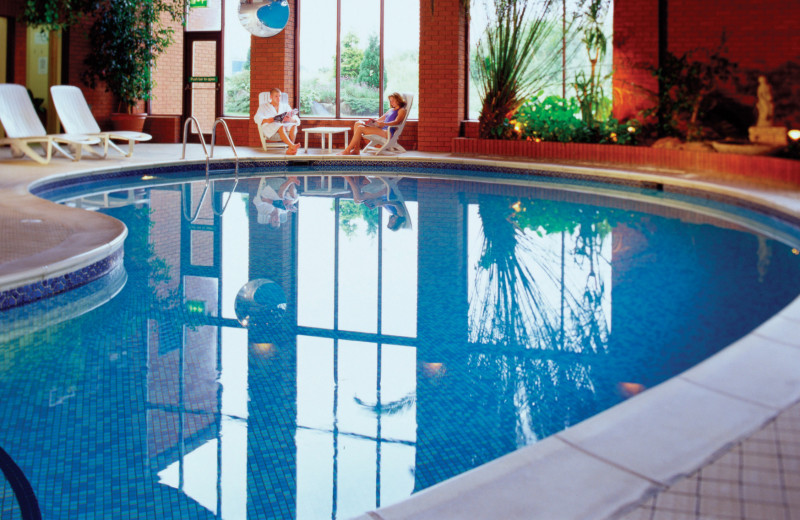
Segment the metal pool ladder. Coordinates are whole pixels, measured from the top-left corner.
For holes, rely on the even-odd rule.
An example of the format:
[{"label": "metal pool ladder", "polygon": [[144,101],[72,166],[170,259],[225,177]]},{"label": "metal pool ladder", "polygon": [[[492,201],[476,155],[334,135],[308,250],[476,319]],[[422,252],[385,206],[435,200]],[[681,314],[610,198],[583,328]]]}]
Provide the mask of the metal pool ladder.
[{"label": "metal pool ladder", "polygon": [[217,126],[221,123],[226,134],[229,143],[235,157],[235,181],[228,197],[221,209],[217,208],[212,199],[212,210],[215,215],[221,216],[224,212],[238,184],[239,157],[227,124],[223,118],[217,118],[212,126],[211,141],[211,153],[209,154],[204,138],[203,133],[197,120],[194,116],[190,116],[185,122],[183,136],[182,161],[186,156],[186,148],[189,126],[192,121],[198,134],[205,156],[205,185],[199,202],[193,215],[188,215],[189,211],[186,206],[185,202],[188,197],[182,194],[182,205],[183,215],[190,223],[194,223],[198,217],[210,185],[213,193],[214,181],[210,180],[209,175],[209,159],[213,157],[216,138],[216,132]]}]

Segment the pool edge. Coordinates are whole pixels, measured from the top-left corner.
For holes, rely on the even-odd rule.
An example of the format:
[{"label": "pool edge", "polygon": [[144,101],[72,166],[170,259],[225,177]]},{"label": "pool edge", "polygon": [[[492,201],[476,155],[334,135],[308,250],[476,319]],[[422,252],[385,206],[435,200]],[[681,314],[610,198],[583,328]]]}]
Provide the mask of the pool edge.
[{"label": "pool edge", "polygon": [[[755,431],[790,406],[784,402],[756,403],[731,395],[720,388],[704,388],[688,378],[698,365],[648,391],[527,448],[521,449],[413,495],[400,503],[366,513],[358,518],[366,519],[437,518],[463,518],[465,510],[474,518],[553,518],[552,511],[560,511],[558,518],[605,518],[615,516],[716,456],[720,451]],[[671,403],[686,401],[686,409],[705,418],[702,396],[712,396],[719,402],[727,403],[740,420],[717,435],[699,451],[691,454],[691,465],[682,459],[656,476],[620,462],[613,454],[629,452],[633,438],[617,433],[620,416],[633,416],[629,420],[643,431],[647,430],[648,413],[659,412],[663,393],[669,395]],[[440,157],[413,157],[395,159],[401,162],[439,161],[445,164],[512,165],[527,169],[546,169],[554,173],[561,171],[596,178],[610,175],[616,178],[668,185],[715,194],[767,208],[796,222],[800,217],[800,212],[774,199],[741,186],[728,186],[687,175],[626,171],[616,167],[563,165],[444,156]],[[720,358],[746,340],[800,352],[800,346],[784,340],[774,331],[775,319],[787,320],[780,325],[800,338],[800,300],[796,300],[748,335],[700,364],[707,366],[719,365]],[[800,382],[793,380],[780,381],[789,391],[788,396],[800,398]],[[565,464],[583,469],[588,465],[596,469],[563,479]],[[708,430],[702,422],[686,425],[691,433],[702,440]],[[676,435],[661,441],[669,445],[686,440],[686,430],[676,430]],[[111,169],[106,167],[89,171],[74,172],[66,175],[91,175]],[[599,492],[587,494],[580,489],[588,483],[594,485]],[[546,466],[553,474],[535,471],[534,467]],[[752,383],[756,383],[763,370],[754,370]],[[542,486],[536,487],[524,478],[535,478]],[[352,162],[370,166],[372,158]],[[157,164],[195,164],[173,160]],[[339,158],[314,158],[318,161],[339,161]],[[558,492],[543,486],[559,484]],[[548,505],[538,510],[536,504]],[[127,169],[141,169],[138,165]],[[570,484],[576,487],[564,490]]]}]

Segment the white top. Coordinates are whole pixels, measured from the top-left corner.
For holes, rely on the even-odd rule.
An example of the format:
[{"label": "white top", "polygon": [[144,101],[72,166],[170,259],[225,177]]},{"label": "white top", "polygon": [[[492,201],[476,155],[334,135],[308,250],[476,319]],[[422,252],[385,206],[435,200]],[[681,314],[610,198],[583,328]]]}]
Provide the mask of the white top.
[{"label": "white top", "polygon": [[346,132],[352,129],[349,127],[315,127],[313,128],[307,128],[301,129],[307,133],[318,133],[322,134],[327,133],[331,133]]}]

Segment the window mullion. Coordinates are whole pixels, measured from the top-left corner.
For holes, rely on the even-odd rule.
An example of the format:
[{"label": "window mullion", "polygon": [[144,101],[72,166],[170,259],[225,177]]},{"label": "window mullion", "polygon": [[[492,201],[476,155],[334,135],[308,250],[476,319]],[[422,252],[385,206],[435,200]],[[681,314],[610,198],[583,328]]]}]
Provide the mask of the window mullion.
[{"label": "window mullion", "polygon": [[336,60],[335,83],[336,98],[335,101],[335,118],[341,118],[341,113],[340,109],[341,103],[341,96],[340,87],[341,79],[340,75],[341,71],[341,0],[337,0],[337,35]]},{"label": "window mullion", "polygon": [[382,97],[384,90],[384,34],[384,0],[380,0],[380,12],[379,57],[379,71],[378,105],[378,109],[377,113],[379,117],[382,113]]}]

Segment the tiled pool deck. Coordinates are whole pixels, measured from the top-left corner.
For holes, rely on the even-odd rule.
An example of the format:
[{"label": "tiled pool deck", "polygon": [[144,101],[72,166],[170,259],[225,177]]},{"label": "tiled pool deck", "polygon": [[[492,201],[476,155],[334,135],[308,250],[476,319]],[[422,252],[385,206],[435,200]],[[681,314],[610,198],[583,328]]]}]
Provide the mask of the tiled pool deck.
[{"label": "tiled pool deck", "polygon": [[[572,428],[412,496],[404,502],[362,515],[359,520],[499,518],[510,519],[620,518],[625,519],[800,519],[800,299],[744,338],[703,363],[678,376]],[[85,160],[77,163],[55,158],[50,165],[40,166],[27,159],[12,160],[7,148],[0,149],[0,291],[93,265],[113,251],[124,237],[124,228],[112,219],[52,204],[28,194],[28,185],[41,178],[118,167],[128,168],[180,162],[180,145],[139,144],[132,159]],[[736,197],[800,220],[800,189],[776,183],[756,182],[740,177],[657,170],[626,171],[590,164],[535,164],[537,168],[608,178],[629,179],[708,191],[724,197]],[[410,152],[399,160],[484,161],[489,165],[520,164],[488,158],[464,159],[448,155]],[[283,158],[251,148],[239,148],[240,157]],[[197,162],[203,157],[199,145],[189,146],[188,158]],[[218,148],[217,157],[232,158],[229,148]],[[318,149],[310,151],[315,159],[324,157]],[[308,160],[303,153],[292,160]]]}]

